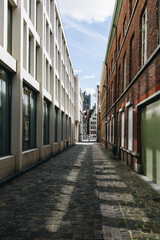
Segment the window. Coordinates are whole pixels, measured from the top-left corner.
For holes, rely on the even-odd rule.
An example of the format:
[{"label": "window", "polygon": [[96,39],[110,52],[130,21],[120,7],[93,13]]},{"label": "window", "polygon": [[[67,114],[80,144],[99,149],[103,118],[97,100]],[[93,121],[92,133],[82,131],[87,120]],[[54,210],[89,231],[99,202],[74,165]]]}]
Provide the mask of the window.
[{"label": "window", "polygon": [[134,51],[133,46],[134,42],[133,44],[134,38],[134,34],[133,34],[131,39],[130,42],[130,62],[129,69],[130,67],[130,71],[129,75],[130,73],[129,80],[131,82],[133,78],[133,64],[134,58],[132,61],[132,58],[134,57],[134,53],[133,49]]},{"label": "window", "polygon": [[29,34],[29,59],[28,57],[29,64],[28,68],[29,66],[29,73],[31,74],[33,66],[32,65],[32,38]]},{"label": "window", "polygon": [[146,7],[142,15],[142,66],[146,63],[147,59],[147,7]]},{"label": "window", "polygon": [[36,47],[36,64],[35,75],[35,79],[38,80],[38,51],[39,47],[37,45]]},{"label": "window", "polygon": [[130,17],[132,13],[132,0],[130,0],[130,4],[129,2],[130,6],[130,10],[129,8],[130,12]]},{"label": "window", "polygon": [[31,20],[32,16],[32,0],[29,0],[29,17]]},{"label": "window", "polygon": [[55,130],[54,134],[54,138],[55,142],[58,142],[58,108],[55,107],[55,127],[54,132]]},{"label": "window", "polygon": [[48,101],[44,100],[43,111],[43,124],[44,136],[43,134],[44,138],[44,145],[50,144],[49,143],[49,122],[50,112],[49,108],[50,110],[50,105]]},{"label": "window", "polygon": [[113,69],[113,60],[112,58],[111,65],[111,72]]},{"label": "window", "polygon": [[110,121],[110,144],[112,141],[111,142],[112,135],[112,130],[111,123],[111,119]]},{"label": "window", "polygon": [[12,53],[12,7],[10,3],[8,1],[8,27],[7,31],[8,29],[7,40],[7,50],[11,55]]},{"label": "window", "polygon": [[120,48],[121,38],[121,33],[118,39],[118,49],[120,52]]},{"label": "window", "polygon": [[61,116],[61,141],[63,141],[64,135],[63,136],[64,125],[64,121],[63,123],[64,119],[64,113],[62,111]]},{"label": "window", "polygon": [[125,53],[123,60],[123,92],[126,88],[126,55]]},{"label": "window", "polygon": [[125,120],[125,116],[123,111],[121,114],[121,147],[124,147],[124,130]]},{"label": "window", "polygon": [[119,91],[121,79],[120,78],[121,74],[120,76],[121,70],[121,66],[119,66],[118,73],[118,98],[119,96]]},{"label": "window", "polygon": [[31,149],[36,147],[36,95],[34,91],[33,91],[25,85],[24,84],[23,91],[23,150]]},{"label": "window", "polygon": [[112,134],[113,132],[112,141],[114,144],[114,126],[115,122],[114,121],[114,116],[113,118],[113,122],[112,127],[113,127]]},{"label": "window", "polygon": [[119,147],[119,111],[117,114],[117,143]]},{"label": "window", "polygon": [[128,110],[128,150],[132,151],[133,149],[133,107],[130,107]]},{"label": "window", "polygon": [[115,63],[116,61],[117,55],[116,50],[115,48],[114,57]]},{"label": "window", "polygon": [[126,16],[123,23],[123,36],[125,36],[127,28]]},{"label": "window", "polygon": [[113,103],[113,99],[114,101],[113,96],[113,83],[112,81],[111,88],[111,106]]},{"label": "window", "polygon": [[11,74],[3,69],[0,65],[0,156],[2,156],[6,155],[10,153],[10,118],[11,108],[10,110],[11,102],[11,87],[10,82],[11,78]]}]

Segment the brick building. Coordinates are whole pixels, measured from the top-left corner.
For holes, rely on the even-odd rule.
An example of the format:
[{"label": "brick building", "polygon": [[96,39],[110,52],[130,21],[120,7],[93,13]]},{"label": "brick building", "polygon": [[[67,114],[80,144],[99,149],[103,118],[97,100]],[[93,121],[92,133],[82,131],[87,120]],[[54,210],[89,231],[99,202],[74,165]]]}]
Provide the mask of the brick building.
[{"label": "brick building", "polygon": [[[118,0],[116,3],[112,22],[108,44],[105,59],[105,65],[102,70],[101,85],[101,142],[106,145],[109,150],[115,145],[117,146],[117,152],[122,160],[133,168],[137,172],[142,172],[152,180],[160,184],[160,0]],[[106,93],[107,95],[107,102],[106,99]]]}]

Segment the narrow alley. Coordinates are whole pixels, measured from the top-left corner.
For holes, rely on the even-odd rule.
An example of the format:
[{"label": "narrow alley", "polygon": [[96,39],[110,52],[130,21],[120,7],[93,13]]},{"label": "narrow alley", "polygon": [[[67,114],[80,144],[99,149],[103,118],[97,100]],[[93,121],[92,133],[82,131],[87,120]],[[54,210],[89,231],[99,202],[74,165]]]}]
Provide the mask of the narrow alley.
[{"label": "narrow alley", "polygon": [[81,143],[56,156],[52,159],[25,174],[21,177],[0,188],[0,240],[30,239],[40,240],[53,239],[79,240],[82,239],[95,240],[102,239],[106,240],[113,239],[160,239],[160,205],[158,201],[158,194],[153,190],[138,176],[128,167],[124,165],[118,159],[114,159],[111,153],[106,151],[99,143]]}]

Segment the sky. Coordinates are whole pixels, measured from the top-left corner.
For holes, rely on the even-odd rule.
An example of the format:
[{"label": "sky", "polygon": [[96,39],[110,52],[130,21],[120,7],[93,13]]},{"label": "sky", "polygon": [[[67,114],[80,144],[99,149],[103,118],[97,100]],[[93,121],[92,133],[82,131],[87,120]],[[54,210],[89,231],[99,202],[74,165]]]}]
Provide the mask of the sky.
[{"label": "sky", "polygon": [[62,20],[66,38],[74,69],[75,73],[79,75],[80,86],[83,92],[85,91],[91,94],[92,98],[92,105],[97,101],[94,96],[96,87],[100,82],[102,67],[104,60],[108,41],[112,18],[115,2],[115,0],[57,0]]}]

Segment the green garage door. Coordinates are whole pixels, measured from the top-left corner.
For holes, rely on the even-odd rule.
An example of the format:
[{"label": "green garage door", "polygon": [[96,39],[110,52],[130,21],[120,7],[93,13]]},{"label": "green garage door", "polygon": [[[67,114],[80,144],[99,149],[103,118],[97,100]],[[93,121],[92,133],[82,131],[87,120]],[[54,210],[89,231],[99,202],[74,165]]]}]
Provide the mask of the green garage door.
[{"label": "green garage door", "polygon": [[142,132],[142,161],[144,173],[145,175],[160,185],[160,100],[157,101],[145,107],[142,111],[142,128],[141,126]]}]

